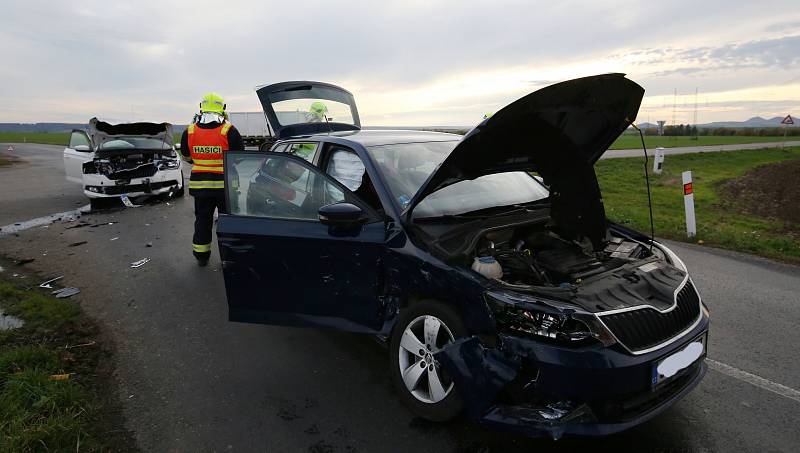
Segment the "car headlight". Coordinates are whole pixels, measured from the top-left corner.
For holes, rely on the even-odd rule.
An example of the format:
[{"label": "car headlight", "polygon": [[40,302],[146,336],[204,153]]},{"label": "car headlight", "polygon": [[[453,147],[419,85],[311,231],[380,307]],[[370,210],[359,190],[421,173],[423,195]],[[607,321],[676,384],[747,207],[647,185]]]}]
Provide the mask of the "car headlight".
[{"label": "car headlight", "polygon": [[689,272],[684,262],[670,249],[664,245],[660,243],[653,241],[654,246],[663,253],[667,262],[680,269],[685,272]]},{"label": "car headlight", "polygon": [[582,346],[597,341],[607,346],[616,342],[607,330],[591,313],[581,312],[571,307],[567,307],[557,302],[540,300],[527,295],[498,291],[487,291],[484,296],[494,316],[498,330],[530,337],[537,340],[572,346]]},{"label": "car headlight", "polygon": [[160,164],[159,165],[159,170],[176,169],[179,167],[180,161],[177,159],[170,159],[168,160],[162,160]]}]

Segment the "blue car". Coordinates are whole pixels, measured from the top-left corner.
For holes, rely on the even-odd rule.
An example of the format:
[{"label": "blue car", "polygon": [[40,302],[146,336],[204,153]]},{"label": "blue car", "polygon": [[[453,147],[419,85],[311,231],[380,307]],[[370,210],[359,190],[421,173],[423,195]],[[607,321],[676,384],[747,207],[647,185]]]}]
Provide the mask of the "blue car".
[{"label": "blue car", "polygon": [[442,422],[463,415],[492,426],[528,436],[603,435],[621,431],[654,418],[692,390],[704,376],[709,315],[680,257],[651,237],[607,221],[593,165],[635,118],[645,90],[620,74],[605,74],[558,83],[527,95],[489,117],[464,136],[424,131],[363,130],[352,94],[342,88],[319,82],[285,82],[258,88],[257,93],[278,140],[268,152],[227,151],[224,158],[228,212],[219,218],[218,239],[231,321],[359,332],[376,336],[388,344],[391,376],[399,397],[415,415]]}]

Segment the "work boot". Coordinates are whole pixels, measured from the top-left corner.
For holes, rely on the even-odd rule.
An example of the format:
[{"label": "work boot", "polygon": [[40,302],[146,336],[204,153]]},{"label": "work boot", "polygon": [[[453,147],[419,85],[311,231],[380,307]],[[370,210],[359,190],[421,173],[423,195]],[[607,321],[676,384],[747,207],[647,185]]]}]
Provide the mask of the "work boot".
[{"label": "work boot", "polygon": [[199,259],[198,257],[197,262],[199,267],[206,267],[208,263],[209,260],[207,259]]}]

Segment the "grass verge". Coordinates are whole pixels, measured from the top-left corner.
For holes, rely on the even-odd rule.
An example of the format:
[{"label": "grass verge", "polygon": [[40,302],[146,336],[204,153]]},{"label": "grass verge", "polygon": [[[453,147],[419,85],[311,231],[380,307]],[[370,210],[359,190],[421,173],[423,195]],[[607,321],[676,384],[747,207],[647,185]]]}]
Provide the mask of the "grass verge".
[{"label": "grass verge", "polygon": [[[782,220],[747,214],[738,202],[724,197],[720,188],[725,181],[740,177],[749,170],[765,164],[800,158],[800,148],[790,148],[785,150],[777,149],[748,150],[719,153],[699,153],[667,156],[662,175],[650,175],[656,236],[687,242],[681,174],[684,170],[692,170],[697,224],[697,240],[709,245],[800,263],[800,236],[792,233],[800,230],[800,226],[788,224]],[[643,232],[649,231],[649,220],[642,158],[603,159],[596,164],[596,170],[603,193],[607,216],[612,220]],[[792,181],[753,181],[753,184],[797,183]],[[652,157],[649,164],[652,170]]]},{"label": "grass verge", "polygon": [[[649,150],[658,147],[679,147],[708,146],[728,144],[744,144],[755,143],[778,142],[784,141],[783,136],[698,136],[696,140],[688,136],[645,136],[645,142]],[[610,149],[637,149],[641,148],[641,141],[638,134],[626,134],[621,136],[611,145]],[[786,137],[786,141],[800,140],[800,137]]]},{"label": "grass verge", "polygon": [[49,144],[66,146],[69,140],[69,133],[47,133],[25,132],[8,132],[4,133],[0,133],[0,143],[28,143]]},{"label": "grass verge", "polygon": [[26,323],[21,328],[0,331],[0,452],[55,451],[131,451],[133,443],[129,434],[121,427],[122,419],[110,390],[110,354],[98,345],[98,329],[82,315],[78,305],[72,300],[56,299],[37,290],[23,289],[10,282],[0,279],[0,307],[7,314],[21,319]]}]

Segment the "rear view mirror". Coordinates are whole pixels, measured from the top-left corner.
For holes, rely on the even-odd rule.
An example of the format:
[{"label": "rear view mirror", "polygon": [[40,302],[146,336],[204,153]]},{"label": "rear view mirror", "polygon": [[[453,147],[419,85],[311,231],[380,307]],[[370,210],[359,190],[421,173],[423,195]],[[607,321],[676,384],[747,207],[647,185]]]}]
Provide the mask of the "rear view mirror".
[{"label": "rear view mirror", "polygon": [[362,220],[363,210],[354,204],[342,202],[323,206],[319,208],[318,216],[321,223],[332,226],[354,226],[360,224]]},{"label": "rear view mirror", "polygon": [[77,151],[85,152],[89,152],[90,151],[90,147],[87,145],[83,145],[75,145],[74,148]]},{"label": "rear view mirror", "polygon": [[181,150],[181,145],[182,144],[178,143],[174,145],[174,149],[177,150]]}]

